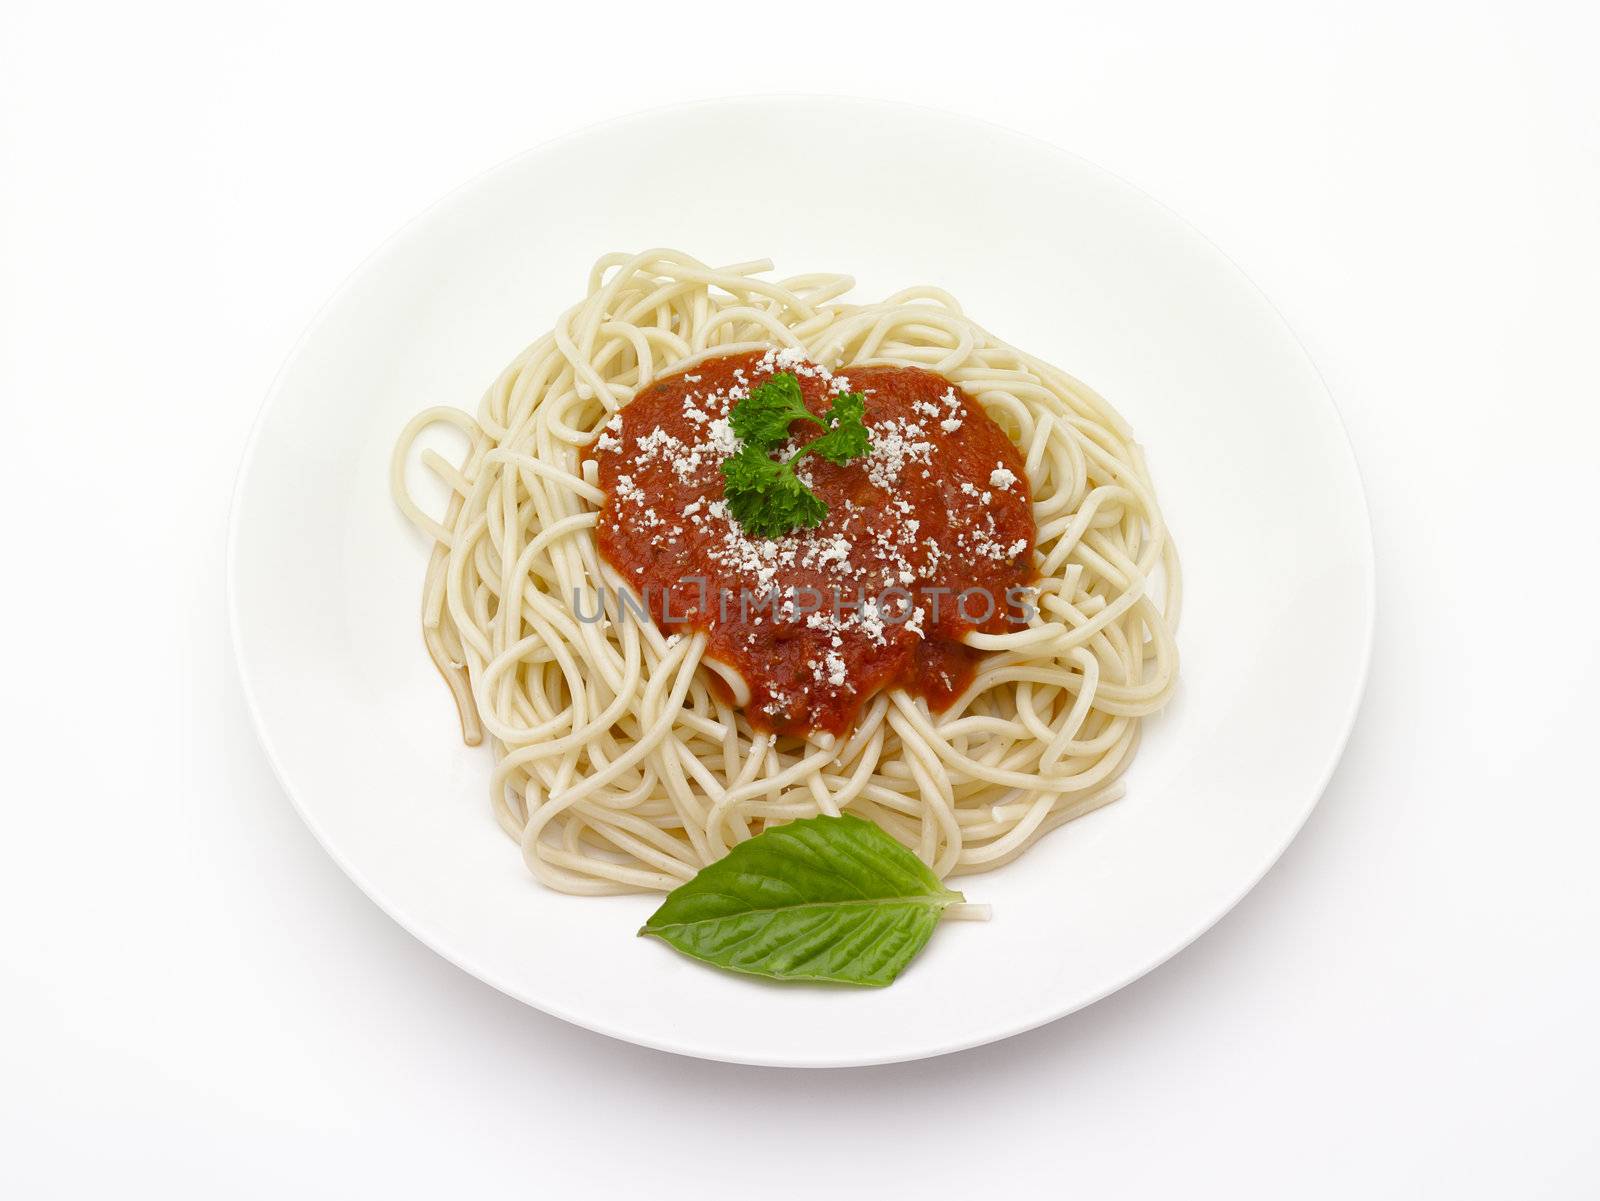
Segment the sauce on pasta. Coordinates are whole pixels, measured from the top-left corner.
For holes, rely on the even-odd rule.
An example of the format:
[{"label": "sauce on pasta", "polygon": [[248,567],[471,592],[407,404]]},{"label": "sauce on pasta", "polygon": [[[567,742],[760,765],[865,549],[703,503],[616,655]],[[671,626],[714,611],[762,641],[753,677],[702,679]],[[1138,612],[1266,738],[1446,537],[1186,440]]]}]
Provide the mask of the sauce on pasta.
[{"label": "sauce on pasta", "polygon": [[[706,659],[730,672],[715,685],[726,699],[742,704],[753,727],[783,733],[844,732],[865,700],[884,687],[904,686],[938,711],[948,707],[972,681],[980,654],[960,641],[966,633],[1019,630],[1037,531],[1022,457],[1002,429],[948,379],[920,368],[889,366],[859,367],[838,378],[790,350],[716,357],[652,382],[614,416],[588,450],[606,496],[596,526],[599,553],[631,587],[664,635],[707,634]],[[836,392],[861,392],[872,443],[870,453],[841,466],[811,454],[796,466],[801,479],[829,508],[820,525],[771,540],[747,536],[724,502],[721,463],[741,447],[727,420],[732,407],[767,377],[782,370],[795,374],[808,410],[822,415]],[[780,458],[822,433],[820,427],[799,420]]]}]

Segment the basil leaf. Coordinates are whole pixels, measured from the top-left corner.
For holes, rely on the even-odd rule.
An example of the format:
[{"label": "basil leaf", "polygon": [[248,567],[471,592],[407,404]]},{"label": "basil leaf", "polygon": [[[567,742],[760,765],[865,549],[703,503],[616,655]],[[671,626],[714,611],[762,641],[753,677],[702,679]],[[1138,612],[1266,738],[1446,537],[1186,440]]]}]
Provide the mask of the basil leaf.
[{"label": "basil leaf", "polygon": [[829,981],[880,987],[889,984],[926,943],[946,906],[963,901],[963,894],[946,889],[932,871],[911,852],[871,822],[847,814],[839,817],[821,816],[774,827],[742,843],[672,893],[638,933],[659,937],[687,955],[734,971],[782,979]]}]

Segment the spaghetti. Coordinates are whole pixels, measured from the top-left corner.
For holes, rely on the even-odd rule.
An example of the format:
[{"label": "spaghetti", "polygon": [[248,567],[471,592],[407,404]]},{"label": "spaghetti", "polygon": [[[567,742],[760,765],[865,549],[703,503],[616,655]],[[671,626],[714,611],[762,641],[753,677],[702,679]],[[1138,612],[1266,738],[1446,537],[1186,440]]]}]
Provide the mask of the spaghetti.
[{"label": "spaghetti", "polygon": [[[672,250],[603,257],[591,272],[587,295],[501,374],[473,417],[455,408],[428,409],[405,427],[392,460],[396,504],[432,541],[422,598],[424,642],[454,695],[468,744],[489,740],[496,760],[489,784],[495,814],[541,882],[582,895],[671,890],[768,824],[848,810],[876,822],[945,877],[1005,864],[1050,830],[1120,797],[1143,717],[1161,708],[1175,687],[1180,575],[1142,455],[1125,423],[1101,398],[1063,372],[993,339],[939,289],[917,287],[864,307],[843,301],[853,281],[835,274],[764,280],[765,261],[714,269]],[[994,486],[1031,499],[1031,537],[995,541],[1025,561],[1031,585],[1026,623],[976,622],[949,628],[970,667],[946,693],[912,690],[849,662],[815,661],[818,694],[857,693],[834,733],[769,708],[778,691],[749,660],[707,652],[722,626],[712,618],[674,627],[644,598],[613,536],[626,505],[603,449],[642,453],[638,422],[622,437],[624,409],[638,396],[694,409],[709,427],[703,447],[653,419],[649,445],[678,450],[673,468],[704,495],[711,534],[735,551],[827,562],[827,539],[839,539],[866,494],[903,498],[912,481],[826,475],[883,471],[883,457],[818,472],[840,486],[828,523],[771,540],[748,540],[716,505],[715,446],[732,451],[726,428],[710,431],[739,393],[729,363],[754,375],[790,366],[812,381],[851,376],[869,381],[867,419],[879,448],[927,445],[938,451],[909,461],[935,497],[964,416],[1009,438],[993,467]],[[457,465],[426,449],[420,459],[451,491],[443,516],[428,515],[405,488],[405,471],[419,433],[441,422],[465,432],[471,447]],[[921,417],[884,408],[896,367],[940,377],[953,408]],[[670,525],[654,537],[668,552],[704,534],[695,500],[661,495],[640,503],[655,525],[665,524],[646,501],[671,502]],[[976,500],[958,528],[985,517]],[[899,564],[925,574],[927,555]]]}]

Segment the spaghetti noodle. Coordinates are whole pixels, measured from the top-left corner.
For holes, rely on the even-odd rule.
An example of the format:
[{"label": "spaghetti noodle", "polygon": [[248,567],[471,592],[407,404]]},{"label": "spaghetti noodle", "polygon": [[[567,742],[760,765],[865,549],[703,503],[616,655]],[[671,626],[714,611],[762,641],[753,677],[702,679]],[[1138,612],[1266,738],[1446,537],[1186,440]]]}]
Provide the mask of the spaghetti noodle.
[{"label": "spaghetti noodle", "polygon": [[[768,282],[763,261],[715,269],[671,250],[603,257],[591,272],[587,295],[501,374],[473,416],[453,408],[428,409],[405,427],[392,458],[392,490],[403,513],[433,541],[421,599],[425,645],[453,693],[467,742],[489,741],[496,761],[489,783],[494,812],[540,881],[571,894],[670,891],[768,824],[848,810],[878,823],[944,877],[984,870],[1012,860],[1045,832],[1120,797],[1143,717],[1162,707],[1176,683],[1180,572],[1141,453],[1123,420],[1098,396],[1065,373],[992,338],[939,289],[912,288],[871,306],[845,303],[849,277],[815,274]],[[598,537],[620,510],[615,470],[604,487],[596,447],[618,442],[619,414],[640,394],[678,382],[673,403],[698,406],[709,423],[725,414],[734,386],[694,392],[681,385],[726,364],[885,381],[884,368],[913,368],[948,380],[951,400],[1009,438],[992,479],[1031,499],[1032,538],[1006,548],[1029,560],[1030,602],[1025,624],[970,623],[957,634],[973,661],[950,695],[925,696],[891,681],[863,688],[837,733],[747,710],[752,670],[707,653],[719,626],[712,619],[674,629],[650,605],[629,606],[636,589]],[[427,514],[404,486],[417,435],[440,422],[465,432],[471,447],[457,465],[426,449],[420,459],[451,491],[443,516]],[[715,466],[677,437],[679,474],[714,492]],[[911,421],[873,412],[870,389],[867,420],[880,446],[904,445]],[[778,538],[819,562],[818,543],[843,528],[824,525]],[[855,666],[820,671],[817,687],[851,691]],[[718,536],[747,550],[708,490]],[[664,534],[669,548],[701,532],[688,516]],[[936,486],[943,457],[929,452],[918,467]],[[868,473],[871,461],[824,470]]]}]

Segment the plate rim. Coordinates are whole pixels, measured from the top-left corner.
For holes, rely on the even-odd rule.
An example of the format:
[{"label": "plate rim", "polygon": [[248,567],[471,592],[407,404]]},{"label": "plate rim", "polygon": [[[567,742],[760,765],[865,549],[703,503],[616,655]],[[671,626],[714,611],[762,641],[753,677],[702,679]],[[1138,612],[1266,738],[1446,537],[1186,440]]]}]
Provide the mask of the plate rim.
[{"label": "plate rim", "polygon": [[[1319,804],[1346,751],[1369,684],[1375,644],[1377,592],[1375,544],[1366,484],[1347,423],[1318,365],[1279,308],[1232,257],[1184,217],[1128,179],[1048,139],[967,113],[931,105],[870,97],[797,92],[735,94],[648,107],[582,125],[509,155],[442,194],[390,233],[344,277],[308,320],[279,365],[251,422],[230,493],[224,561],[225,602],[234,667],[253,729],[279,787],[322,849],[372,903],[432,952],[494,989],[540,1012],[618,1041],[708,1061],[781,1068],[846,1068],[919,1061],[1002,1041],[1081,1011],[1163,966],[1228,916],[1284,855]],[[1359,563],[1362,574],[1359,663],[1329,755],[1316,774],[1317,782],[1283,836],[1228,901],[1205,915],[1164,953],[1090,996],[937,1047],[875,1056],[759,1056],[734,1054],[686,1041],[675,1042],[618,1028],[529,995],[435,938],[425,922],[385,895],[333,843],[303,799],[283,765],[263,715],[242,638],[238,571],[242,499],[250,482],[267,419],[314,333],[367,274],[399,248],[415,229],[490,178],[523,161],[606,130],[696,110],[775,104],[809,104],[918,113],[1029,143],[1042,153],[1059,156],[1137,196],[1205,244],[1257,298],[1298,352],[1317,384],[1317,398],[1333,421],[1342,463],[1349,471],[1360,518]]]}]

